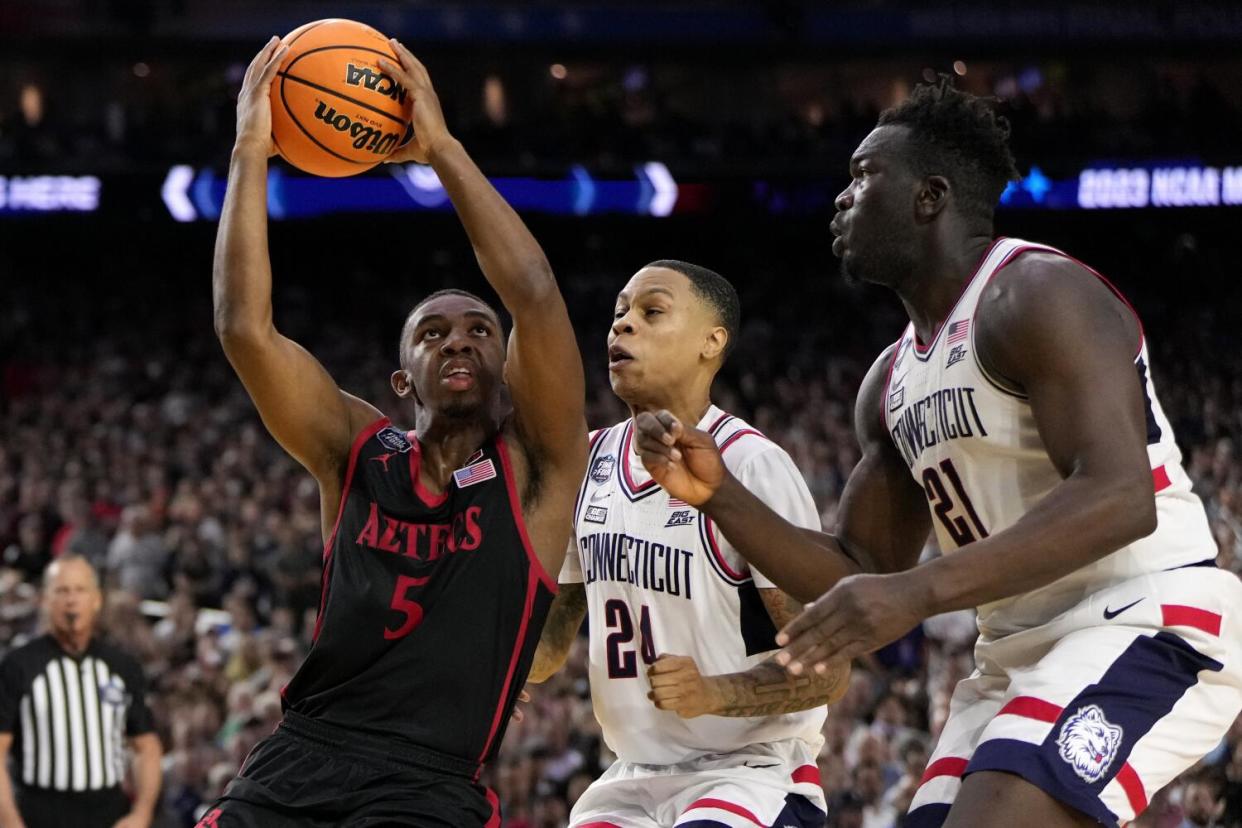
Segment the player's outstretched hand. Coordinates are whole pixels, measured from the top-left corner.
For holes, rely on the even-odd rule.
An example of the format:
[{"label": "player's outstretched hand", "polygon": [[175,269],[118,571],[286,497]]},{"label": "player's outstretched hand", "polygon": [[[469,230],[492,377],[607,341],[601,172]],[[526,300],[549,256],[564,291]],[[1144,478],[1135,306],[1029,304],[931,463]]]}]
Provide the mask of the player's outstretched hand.
[{"label": "player's outstretched hand", "polygon": [[718,448],[711,435],[696,428],[687,428],[670,412],[663,410],[655,413],[642,412],[636,417],[637,447],[644,466],[660,486],[672,496],[697,507],[709,500],[724,480],[726,470]]},{"label": "player's outstretched hand", "polygon": [[514,706],[511,715],[511,721],[514,723],[520,723],[525,718],[525,713],[520,704],[526,704],[531,702],[531,697],[528,690],[524,689],[520,691],[517,702]]},{"label": "player's outstretched hand", "polygon": [[270,94],[271,84],[288,50],[278,37],[273,36],[254,58],[246,71],[238,99],[236,146],[253,146],[269,157],[275,154],[275,145],[272,136],[272,127]]},{"label": "player's outstretched hand", "polygon": [[658,709],[671,711],[683,718],[691,718],[710,713],[719,708],[720,700],[712,684],[702,676],[693,657],[661,654],[647,670],[648,679],[651,686],[648,697]]},{"label": "player's outstretched hand", "polygon": [[918,591],[912,588],[908,572],[884,575],[860,574],[842,579],[781,630],[776,641],[783,649],[776,655],[776,660],[796,676],[811,669],[821,674],[828,672],[830,659],[850,659],[877,649],[899,638],[926,617]]},{"label": "player's outstretched hand", "polygon": [[393,152],[385,161],[392,163],[400,163],[411,161],[427,164],[438,149],[453,140],[447,128],[440,104],[426,68],[406,47],[394,38],[388,41],[400,60],[400,65],[396,65],[384,57],[377,58],[382,69],[394,77],[409,93],[413,138]]}]

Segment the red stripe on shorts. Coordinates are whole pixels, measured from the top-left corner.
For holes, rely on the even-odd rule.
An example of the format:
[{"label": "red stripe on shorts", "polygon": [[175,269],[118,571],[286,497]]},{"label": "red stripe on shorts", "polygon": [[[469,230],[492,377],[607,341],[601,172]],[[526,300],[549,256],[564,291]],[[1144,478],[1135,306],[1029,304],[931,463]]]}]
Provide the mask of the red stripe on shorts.
[{"label": "red stripe on shorts", "polygon": [[794,783],[808,783],[818,785],[822,784],[819,769],[816,765],[804,765],[799,767],[792,773],[791,778]]},{"label": "red stripe on shorts", "polygon": [[486,788],[486,799],[492,808],[492,813],[488,821],[484,828],[501,828],[501,823],[499,802],[497,794],[491,788]]},{"label": "red stripe on shorts", "polygon": [[1215,636],[1219,636],[1222,618],[1219,614],[1195,607],[1180,605],[1161,605],[1163,626],[1187,626],[1196,628]]},{"label": "red stripe on shorts", "polygon": [[1051,723],[1056,722],[1064,708],[1035,697],[1019,696],[1011,700],[1001,709],[997,715],[1014,715]]},{"label": "red stripe on shorts", "polygon": [[942,776],[960,777],[964,772],[968,764],[968,759],[959,757],[943,757],[930,764],[926,769],[920,781],[920,785],[924,784],[933,779]]},{"label": "red stripe on shorts", "polygon": [[1123,789],[1133,811],[1136,816],[1144,811],[1148,805],[1148,801],[1143,784],[1139,777],[1130,764],[1126,762],[1116,775],[1116,779]]},{"label": "red stripe on shorts", "polygon": [[682,813],[697,809],[713,808],[726,811],[742,817],[763,828],[763,823],[752,813],[744,807],[723,800],[712,798],[704,798],[696,801],[686,808]]},{"label": "red stripe on shorts", "polygon": [[1155,492],[1159,492],[1171,486],[1171,480],[1164,465],[1163,465],[1152,470],[1152,475]]}]

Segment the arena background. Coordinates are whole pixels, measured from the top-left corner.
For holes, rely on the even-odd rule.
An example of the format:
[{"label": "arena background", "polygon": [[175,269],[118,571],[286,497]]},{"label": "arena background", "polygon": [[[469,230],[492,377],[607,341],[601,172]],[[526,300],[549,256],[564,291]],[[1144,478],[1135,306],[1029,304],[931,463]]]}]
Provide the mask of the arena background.
[{"label": "arena background", "polygon": [[[677,257],[718,269],[737,284],[743,301],[743,338],[717,386],[717,402],[750,420],[794,455],[829,525],[844,478],[859,457],[851,426],[853,398],[865,367],[905,324],[892,294],[841,282],[826,231],[851,148],[917,80],[951,72],[963,88],[1001,97],[1024,180],[1007,192],[997,218],[999,232],[1056,244],[1107,274],[1137,306],[1151,340],[1153,376],[1213,525],[1223,567],[1241,570],[1242,292],[1236,255],[1242,212],[1242,9],[1230,3],[1132,1],[1124,4],[1018,0],[930,5],[910,0],[723,2],[242,2],[238,0],[3,0],[0,13],[0,653],[25,641],[37,627],[37,576],[51,557],[70,549],[87,555],[106,572],[108,632],[144,660],[166,757],[160,826],[189,826],[279,717],[277,691],[305,652],[317,602],[321,542],[314,482],[270,440],[213,338],[210,299],[211,250],[233,131],[235,94],[247,61],[270,35],[325,16],[355,17],[405,41],[428,64],[453,130],[529,222],[555,268],[582,338],[593,427],[624,416],[607,386],[604,341],[614,294],[645,261]],[[416,298],[445,285],[487,290],[436,181],[416,168],[385,167],[350,181],[313,180],[275,162],[270,205],[277,324],[323,360],[340,385],[410,424],[387,387],[401,321]],[[835,826],[897,826],[944,715],[949,688],[969,669],[974,622],[966,613],[934,619],[856,667],[848,696],[830,712],[820,764]],[[581,638],[566,670],[540,689],[489,772],[511,826],[561,826],[575,797],[611,760],[590,711]],[[1242,723],[1206,761],[1155,797],[1142,826],[1242,825]]]}]

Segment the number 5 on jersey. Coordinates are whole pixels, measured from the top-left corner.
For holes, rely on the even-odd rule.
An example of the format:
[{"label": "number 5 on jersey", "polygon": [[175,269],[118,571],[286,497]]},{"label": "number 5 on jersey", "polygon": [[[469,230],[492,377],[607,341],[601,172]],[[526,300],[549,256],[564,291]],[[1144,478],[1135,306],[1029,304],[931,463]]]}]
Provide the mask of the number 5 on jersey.
[{"label": "number 5 on jersey", "polygon": [[404,615],[404,620],[396,629],[385,628],[384,633],[385,640],[392,640],[404,637],[409,634],[420,624],[424,614],[422,606],[408,597],[410,588],[424,585],[429,581],[429,577],[415,577],[399,575],[396,580],[393,596],[389,608]]},{"label": "number 5 on jersey", "polygon": [[[624,645],[629,645],[634,639],[634,625],[628,604],[619,599],[611,599],[605,603],[605,622],[609,630],[617,630],[609,634],[606,640],[608,673],[610,679],[634,678],[638,675],[635,651]],[[648,607],[642,604],[639,619],[640,649],[643,662],[648,665],[653,664],[656,659],[656,649],[652,635]]]}]

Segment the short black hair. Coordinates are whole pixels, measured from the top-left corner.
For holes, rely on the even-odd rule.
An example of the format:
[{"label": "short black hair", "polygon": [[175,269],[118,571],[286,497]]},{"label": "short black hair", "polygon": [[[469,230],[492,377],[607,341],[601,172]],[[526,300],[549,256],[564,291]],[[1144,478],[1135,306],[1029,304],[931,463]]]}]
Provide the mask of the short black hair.
[{"label": "short black hair", "polygon": [[409,311],[403,324],[398,345],[398,353],[400,354],[406,340],[410,325],[417,311],[429,302],[447,295],[463,296],[475,300],[491,312],[503,330],[503,324],[499,314],[492,305],[475,294],[467,290],[455,288],[446,288],[435,291],[422,299]]},{"label": "short black hair", "polygon": [[1009,182],[1020,178],[1014,157],[1009,146],[1010,123],[996,112],[997,98],[977,96],[957,89],[952,76],[942,73],[936,83],[919,83],[907,100],[881,113],[877,126],[900,125],[909,128],[915,148],[911,162],[918,175],[942,175],[949,179],[955,188],[960,207],[966,213],[990,219],[999,199]]},{"label": "short black hair", "polygon": [[678,260],[664,259],[651,262],[644,268],[663,268],[675,271],[687,277],[696,295],[707,303],[716,313],[720,323],[727,333],[727,340],[723,356],[727,357],[733,350],[739,337],[740,321],[740,301],[735,288],[730,282],[718,273],[702,266]]}]

